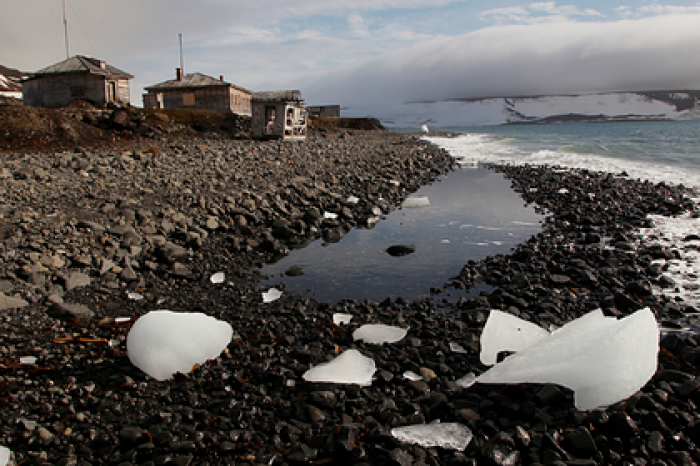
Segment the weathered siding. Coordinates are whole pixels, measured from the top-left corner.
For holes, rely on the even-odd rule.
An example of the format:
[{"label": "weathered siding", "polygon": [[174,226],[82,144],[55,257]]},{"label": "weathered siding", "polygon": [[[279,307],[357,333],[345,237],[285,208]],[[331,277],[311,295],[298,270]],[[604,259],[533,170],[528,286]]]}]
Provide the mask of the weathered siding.
[{"label": "weathered siding", "polygon": [[144,95],[144,106],[151,108],[160,102],[161,107],[154,107],[168,109],[187,108],[230,111],[240,114],[251,115],[251,98],[249,93],[241,91],[232,86],[207,86],[209,87],[193,88],[164,89],[156,92],[152,91]]},{"label": "weathered siding", "polygon": [[299,105],[295,105],[284,102],[258,102],[254,101],[252,104],[252,137],[259,139],[276,138],[298,140],[302,140],[306,138],[307,120],[307,114],[305,109]]},{"label": "weathered siding", "polygon": [[[69,104],[72,100],[81,99],[87,100],[99,106],[110,103],[109,94],[109,82],[102,76],[93,75],[88,73],[58,73],[51,75],[45,75],[22,82],[25,103],[32,106],[57,107]],[[128,79],[114,81],[116,102],[130,103],[130,92]]]}]

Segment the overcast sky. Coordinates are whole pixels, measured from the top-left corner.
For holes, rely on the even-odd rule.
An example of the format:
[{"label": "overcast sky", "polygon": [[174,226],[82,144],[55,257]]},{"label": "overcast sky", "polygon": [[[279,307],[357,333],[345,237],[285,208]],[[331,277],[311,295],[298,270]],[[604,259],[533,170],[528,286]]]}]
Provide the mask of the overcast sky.
[{"label": "overcast sky", "polygon": [[[399,103],[407,101],[496,96],[595,92],[599,91],[700,89],[700,1],[595,0],[591,1],[535,2],[516,0],[208,0],[65,0],[70,54],[92,55],[132,74],[132,104],[140,106],[143,87],[172,79],[180,62],[178,34],[183,35],[185,73],[198,71],[255,91],[301,88],[307,104]],[[0,0],[0,65],[32,72],[66,58],[61,0]]]}]

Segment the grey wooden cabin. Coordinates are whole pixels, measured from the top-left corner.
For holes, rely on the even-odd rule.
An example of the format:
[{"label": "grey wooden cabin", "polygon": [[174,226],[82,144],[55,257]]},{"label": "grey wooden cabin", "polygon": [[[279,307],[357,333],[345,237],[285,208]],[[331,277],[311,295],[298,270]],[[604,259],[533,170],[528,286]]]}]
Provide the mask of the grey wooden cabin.
[{"label": "grey wooden cabin", "polygon": [[340,118],[340,105],[319,105],[317,106],[308,106],[307,109],[310,117],[333,118]]},{"label": "grey wooden cabin", "polygon": [[263,139],[305,140],[306,136],[308,115],[307,111],[303,106],[300,90],[289,90],[287,91],[275,91],[254,93],[252,99],[252,125],[251,132],[253,138]]},{"label": "grey wooden cabin", "polygon": [[144,108],[168,109],[178,109],[185,108],[230,111],[242,115],[251,115],[251,98],[252,92],[236,85],[226,82],[222,76],[218,79],[197,72],[189,74],[183,76],[182,70],[177,67],[175,79],[144,88],[148,92],[142,96]]},{"label": "grey wooden cabin", "polygon": [[37,71],[22,81],[22,90],[24,103],[31,106],[52,107],[64,106],[75,100],[80,99],[88,101],[97,106],[102,107],[109,104],[122,105],[130,105],[130,86],[129,82],[134,76],[114,67],[99,59],[78,55]]}]

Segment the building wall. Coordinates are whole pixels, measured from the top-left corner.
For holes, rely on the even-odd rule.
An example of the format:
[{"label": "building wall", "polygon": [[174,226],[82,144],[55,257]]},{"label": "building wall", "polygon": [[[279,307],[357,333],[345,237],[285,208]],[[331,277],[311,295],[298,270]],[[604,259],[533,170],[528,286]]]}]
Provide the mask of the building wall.
[{"label": "building wall", "polygon": [[[53,75],[43,75],[22,83],[24,100],[25,104],[34,106],[55,107],[66,105],[75,99],[84,99],[90,101],[96,105],[101,106],[109,102],[109,81],[102,76],[85,73],[58,73]],[[115,96],[117,102],[130,103],[129,79],[114,80]]]},{"label": "building wall", "polygon": [[275,138],[301,140],[305,139],[307,127],[307,112],[303,107],[282,102],[252,102],[252,125],[251,134],[253,138],[260,139],[268,139]]},{"label": "building wall", "polygon": [[318,117],[329,117],[333,118],[336,117],[340,117],[340,105],[327,105],[323,106],[311,106],[307,108],[311,116]]},{"label": "building wall", "polygon": [[[251,97],[249,93],[239,90],[232,86],[209,86],[198,88],[186,88],[166,89],[150,92],[144,96],[144,107],[149,108],[179,109],[184,108],[231,111],[238,114],[251,115]],[[159,101],[162,107],[157,107]]]}]

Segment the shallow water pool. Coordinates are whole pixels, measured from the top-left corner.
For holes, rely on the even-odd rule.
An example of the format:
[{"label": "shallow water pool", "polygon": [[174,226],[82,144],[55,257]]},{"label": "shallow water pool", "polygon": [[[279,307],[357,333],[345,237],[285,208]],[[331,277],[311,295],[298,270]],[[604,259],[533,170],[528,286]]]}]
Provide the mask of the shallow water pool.
[{"label": "shallow water pool", "polygon": [[[327,243],[320,239],[302,249],[294,250],[287,256],[275,263],[265,265],[261,271],[269,277],[261,283],[262,290],[274,286],[309,294],[319,301],[336,302],[344,299],[380,301],[402,297],[413,300],[431,296],[431,288],[440,288],[458,274],[468,260],[480,260],[491,255],[507,253],[515,246],[541,231],[542,215],[536,213],[533,206],[527,206],[503,175],[479,166],[459,169],[442,177],[434,183],[423,187],[407,199],[420,207],[402,207],[392,212],[370,229],[355,228],[336,243]],[[386,249],[397,245],[410,246],[415,252],[400,256],[391,256]],[[293,266],[302,267],[304,275],[291,277],[284,274]],[[448,299],[471,295],[467,292],[452,290]]]}]

